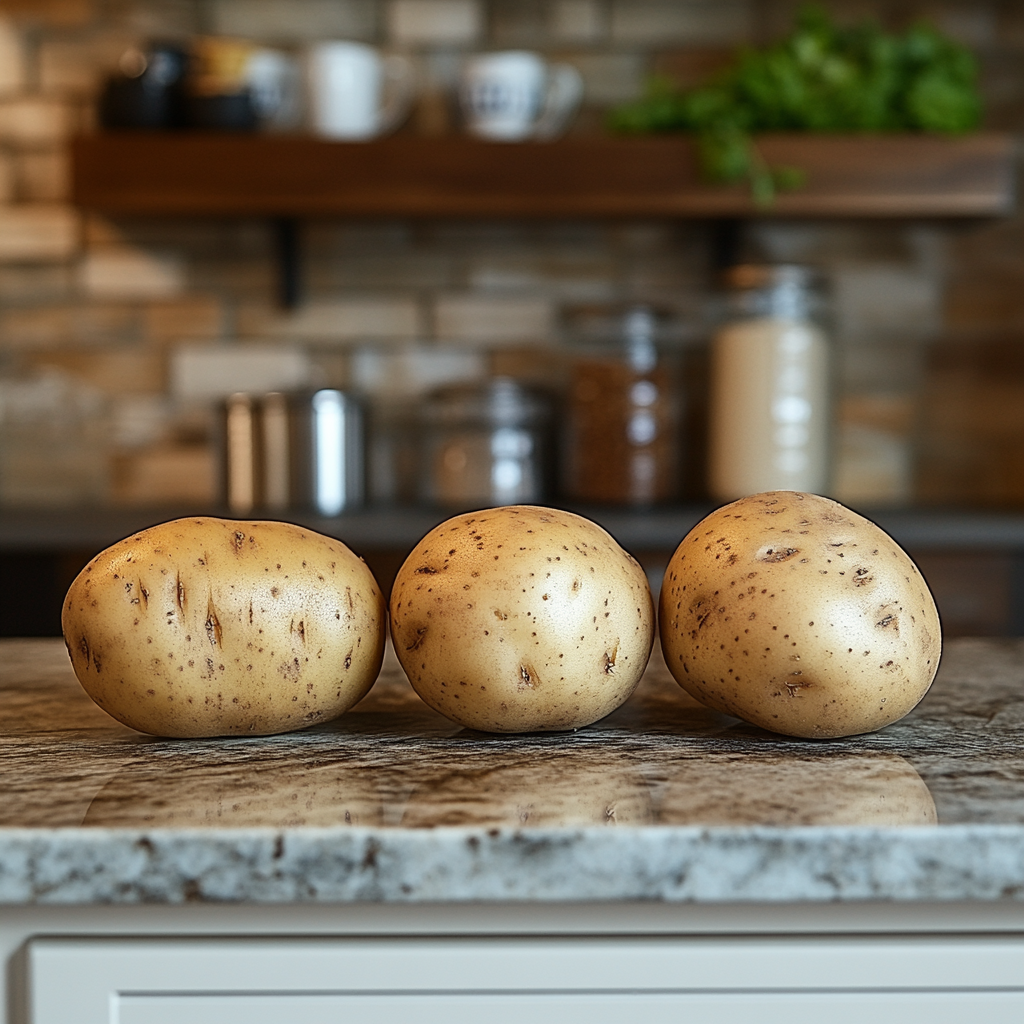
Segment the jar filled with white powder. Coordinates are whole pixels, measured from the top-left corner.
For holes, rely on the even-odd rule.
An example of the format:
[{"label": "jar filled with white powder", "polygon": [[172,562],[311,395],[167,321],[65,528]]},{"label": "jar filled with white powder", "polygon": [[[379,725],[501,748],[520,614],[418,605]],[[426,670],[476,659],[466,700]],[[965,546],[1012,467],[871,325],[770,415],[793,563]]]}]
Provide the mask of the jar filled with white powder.
[{"label": "jar filled with white powder", "polygon": [[740,265],[727,271],[728,295],[726,317],[716,333],[712,344],[709,431],[709,485],[713,497],[723,501],[762,491],[783,489],[825,493],[829,487],[831,415],[830,343],[823,325],[827,305],[822,278],[811,268],[792,265]]}]

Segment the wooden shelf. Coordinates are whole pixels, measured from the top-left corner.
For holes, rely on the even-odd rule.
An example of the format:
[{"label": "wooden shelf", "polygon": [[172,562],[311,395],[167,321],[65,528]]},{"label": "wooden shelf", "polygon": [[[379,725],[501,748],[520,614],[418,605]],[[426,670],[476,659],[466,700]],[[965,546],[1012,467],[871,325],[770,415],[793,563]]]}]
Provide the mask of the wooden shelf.
[{"label": "wooden shelf", "polygon": [[577,137],[550,143],[499,144],[463,139],[392,138],[370,143],[335,143],[304,137],[215,134],[108,133],[78,138],[73,146],[73,198],[78,206],[112,214],[303,217],[312,215],[434,217],[725,217],[762,215],[812,217],[977,217],[1009,214],[1013,206],[1013,145],[1009,135],[979,134],[955,138],[915,135],[768,135],[758,141],[769,163],[798,166],[808,174],[805,188],[781,196],[769,211],[754,207],[745,188],[708,185],[699,178],[692,141],[685,137]]}]

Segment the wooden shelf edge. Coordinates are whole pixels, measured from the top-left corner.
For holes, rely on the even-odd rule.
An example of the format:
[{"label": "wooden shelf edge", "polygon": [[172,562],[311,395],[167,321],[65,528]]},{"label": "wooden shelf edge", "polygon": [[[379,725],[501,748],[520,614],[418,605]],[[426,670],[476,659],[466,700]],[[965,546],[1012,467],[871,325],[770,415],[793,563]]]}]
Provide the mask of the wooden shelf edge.
[{"label": "wooden shelf edge", "polygon": [[769,209],[755,207],[745,187],[710,185],[701,180],[691,139],[681,136],[632,138],[578,137],[551,143],[499,144],[463,139],[392,138],[370,143],[334,143],[303,137],[209,134],[110,133],[77,138],[73,145],[73,201],[81,207],[111,214],[188,216],[503,217],[565,218],[774,216],[817,217],[979,217],[1007,215],[1014,209],[1014,145],[1011,136],[986,132],[956,138],[916,135],[765,135],[757,142],[768,162],[802,167],[808,176],[805,188],[780,195]]}]

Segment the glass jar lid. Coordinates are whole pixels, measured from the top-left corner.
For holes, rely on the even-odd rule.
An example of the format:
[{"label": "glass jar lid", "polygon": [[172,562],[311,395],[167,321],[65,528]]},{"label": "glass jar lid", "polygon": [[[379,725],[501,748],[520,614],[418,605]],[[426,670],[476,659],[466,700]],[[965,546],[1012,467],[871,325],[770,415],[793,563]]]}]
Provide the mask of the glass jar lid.
[{"label": "glass jar lid", "polygon": [[826,288],[827,282],[823,273],[817,268],[794,264],[742,264],[730,268],[722,275],[729,293],[727,302],[730,314],[742,316],[765,316],[796,320],[816,319],[821,317],[827,306]]},{"label": "glass jar lid", "polygon": [[550,410],[545,396],[508,377],[496,377],[481,383],[465,383],[448,385],[432,392],[427,396],[423,408],[424,421],[433,425],[480,424],[491,426],[530,426],[541,423],[547,419]]}]

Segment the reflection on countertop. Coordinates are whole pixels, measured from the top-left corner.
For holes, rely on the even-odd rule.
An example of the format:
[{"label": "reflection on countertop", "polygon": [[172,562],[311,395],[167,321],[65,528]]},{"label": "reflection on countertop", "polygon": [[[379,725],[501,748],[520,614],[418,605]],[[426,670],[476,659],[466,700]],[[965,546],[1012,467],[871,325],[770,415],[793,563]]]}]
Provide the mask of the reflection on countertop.
[{"label": "reflection on countertop", "polygon": [[165,740],[140,735],[116,724],[90,702],[75,681],[62,646],[52,641],[6,641],[0,689],[0,782],[2,827],[235,828],[301,826],[567,828],[634,825],[690,826],[901,825],[989,821],[1024,823],[1024,761],[1017,763],[1018,726],[1024,717],[1024,647],[1014,642],[960,641],[948,648],[940,677],[921,707],[905,720],[877,734],[824,743],[773,735],[703,708],[673,683],[657,650],[640,688],[624,707],[600,723],[575,733],[498,736],[464,730],[432,711],[414,694],[390,651],[380,678],[365,701],[333,723],[298,733],[251,739]]},{"label": "reflection on countertop", "polygon": [[[720,898],[784,898],[781,882],[760,897],[748,865],[754,849],[762,876],[778,858],[812,858],[786,877],[818,879],[800,898],[862,898],[882,885],[870,872],[891,872],[892,864],[870,867],[878,856],[895,857],[912,873],[913,891],[935,885],[935,853],[969,859],[973,886],[980,841],[1013,841],[1014,860],[1006,871],[1024,873],[1024,766],[1019,739],[1024,721],[1024,641],[963,640],[950,643],[933,690],[911,716],[879,733],[824,743],[779,737],[702,708],[675,685],[657,652],[634,698],[604,721],[575,733],[495,736],[462,729],[426,707],[413,692],[390,652],[375,688],[355,709],[333,723],[278,737],[169,741],[139,735],[107,718],[82,692],[58,641],[3,641],[0,648],[0,900],[177,899],[198,885],[180,861],[205,843],[233,858],[227,899],[253,899],[254,858],[271,857],[276,897],[257,887],[266,899],[341,899],[500,898],[516,885],[519,898],[592,898],[593,892],[654,898],[705,898],[709,884]],[[632,880],[596,881],[593,857],[642,858]],[[59,879],[39,895],[39,864],[58,855],[76,873],[77,897]],[[673,865],[696,856],[694,844],[707,848],[703,874],[675,870],[670,894],[665,869],[652,873],[672,848]],[[743,881],[728,881],[736,846],[746,844]],[[282,867],[280,850],[304,851],[301,870]],[[87,849],[93,875],[83,891],[77,859]],[[310,889],[310,862],[327,874]],[[463,854],[473,861],[458,880],[455,865]],[[537,848],[562,851],[549,863],[536,855]],[[524,843],[534,852],[525,873]],[[96,868],[100,856],[110,856],[111,867]]]},{"label": "reflection on countertop", "polygon": [[417,772],[388,767],[376,771],[349,764],[315,765],[278,764],[251,772],[239,767],[206,766],[171,774],[131,766],[120,769],[89,802],[83,825],[127,828],[397,826],[408,828],[459,826],[498,828],[567,828],[634,825],[856,825],[875,826],[936,824],[936,809],[926,784],[905,759],[893,754],[840,755],[831,759],[797,757],[784,760],[763,753],[684,755],[660,765],[640,764],[619,750],[604,754],[590,748],[571,758],[538,757],[517,751],[507,758],[484,757],[465,767],[448,767],[434,761]]}]

